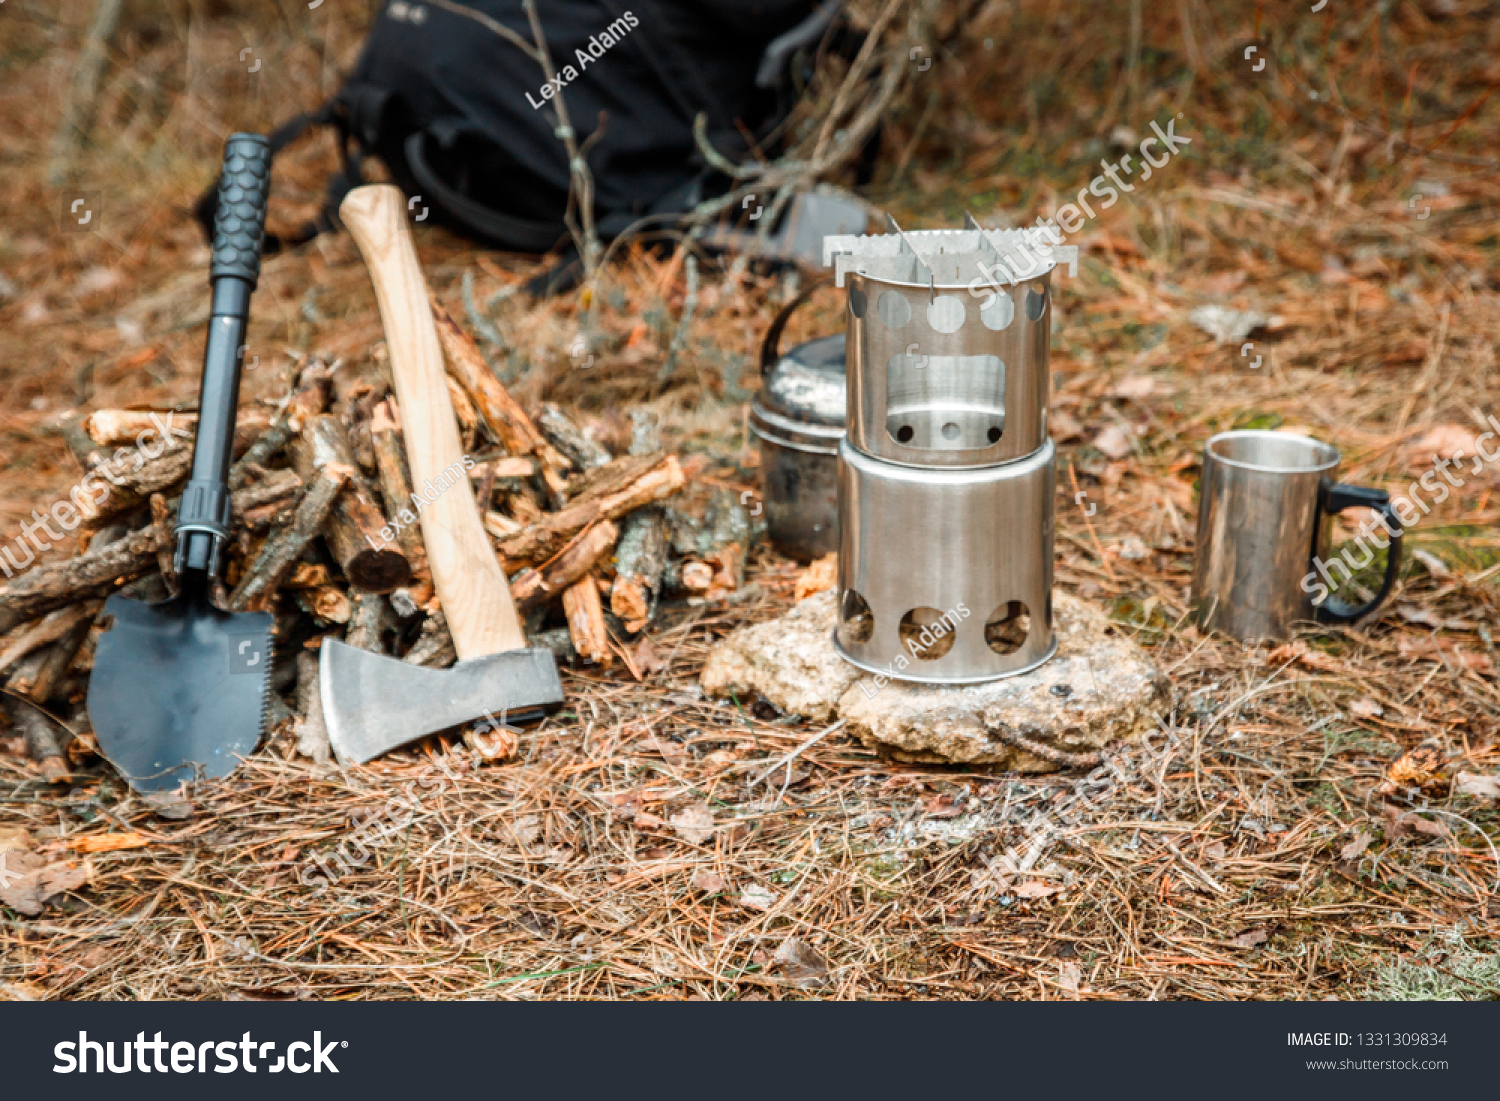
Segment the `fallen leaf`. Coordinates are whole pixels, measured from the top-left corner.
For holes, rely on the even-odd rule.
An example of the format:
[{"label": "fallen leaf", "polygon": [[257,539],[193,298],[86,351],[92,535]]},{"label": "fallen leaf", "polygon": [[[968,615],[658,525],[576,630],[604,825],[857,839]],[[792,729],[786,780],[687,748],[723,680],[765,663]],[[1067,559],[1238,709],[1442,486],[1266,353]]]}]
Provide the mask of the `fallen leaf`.
[{"label": "fallen leaf", "polygon": [[1383,715],[1384,709],[1372,699],[1366,697],[1352,703],[1349,708],[1350,712],[1356,716],[1363,718],[1374,718]]},{"label": "fallen leaf", "polygon": [[700,870],[692,877],[691,884],[693,889],[709,895],[722,893],[728,888],[728,884],[724,878],[714,872],[706,870]]},{"label": "fallen leaf", "polygon": [[540,820],[537,816],[523,816],[510,825],[511,832],[518,844],[524,847],[529,847],[538,840],[542,832]]},{"label": "fallen leaf", "polygon": [[67,861],[48,864],[37,854],[7,849],[0,851],[0,902],[26,916],[38,916],[49,900],[68,891],[75,890],[89,882],[93,875],[92,867],[86,862],[82,864]]},{"label": "fallen leaf", "polygon": [[1104,455],[1115,460],[1122,460],[1133,453],[1134,449],[1131,435],[1119,424],[1109,424],[1094,437],[1093,446]]},{"label": "fallen leaf", "polygon": [[665,669],[666,665],[657,652],[649,637],[642,636],[634,647],[633,658],[635,666],[645,675],[650,675]]},{"label": "fallen leaf", "polygon": [[1411,462],[1419,464],[1432,462],[1435,458],[1450,459],[1461,451],[1466,456],[1478,455],[1477,433],[1461,425],[1449,424],[1434,427],[1408,445],[1407,450]]},{"label": "fallen leaf", "polygon": [[1189,315],[1189,321],[1223,345],[1244,341],[1256,329],[1267,325],[1270,319],[1262,312],[1251,310],[1237,310],[1218,305],[1206,305],[1194,309]]},{"label": "fallen leaf", "polygon": [[688,757],[687,747],[670,739],[653,734],[643,739],[639,743],[640,748],[649,752],[654,752],[670,763],[676,765],[682,764]]},{"label": "fallen leaf", "polygon": [[753,883],[743,891],[739,901],[741,906],[748,910],[764,912],[768,910],[776,903],[776,895],[765,887]]},{"label": "fallen leaf", "polygon": [[118,851],[144,847],[150,844],[152,839],[142,834],[133,832],[114,833],[73,838],[68,842],[68,847],[77,853],[98,853]]},{"label": "fallen leaf", "polygon": [[796,581],[794,593],[794,601],[799,602],[815,594],[834,588],[837,584],[838,552],[832,552],[822,558],[815,560],[800,573]]},{"label": "fallen leaf", "polygon": [[156,816],[171,820],[181,820],[190,817],[195,807],[179,789],[173,791],[145,793],[142,797],[151,808]]},{"label": "fallen leaf", "polygon": [[1437,786],[1442,779],[1441,772],[1444,761],[1441,750],[1436,746],[1425,744],[1414,747],[1389,765],[1382,783],[1375,790],[1376,794],[1384,795],[1415,788],[1425,789]]},{"label": "fallen leaf", "polygon": [[1051,436],[1055,442],[1064,442],[1082,437],[1084,433],[1084,427],[1077,419],[1065,411],[1055,410],[1049,415],[1048,422]]},{"label": "fallen leaf", "polygon": [[1156,380],[1150,376],[1132,376],[1120,381],[1109,391],[1109,395],[1113,397],[1131,399],[1140,399],[1151,395],[1156,389]]},{"label": "fallen leaf", "polygon": [[1059,984],[1066,993],[1076,1000],[1078,995],[1081,978],[1081,969],[1076,961],[1066,961],[1059,964]]},{"label": "fallen leaf", "polygon": [[1454,778],[1454,793],[1489,799],[1500,799],[1500,776],[1487,776],[1459,771]]},{"label": "fallen leaf", "polygon": [[1232,943],[1241,948],[1253,948],[1268,941],[1270,937],[1270,931],[1264,927],[1258,927],[1247,931],[1233,938]]},{"label": "fallen leaf", "polygon": [[1481,673],[1490,673],[1494,663],[1488,654],[1466,651],[1452,643],[1444,646],[1437,637],[1427,636],[1418,638],[1402,635],[1397,642],[1399,656],[1407,659],[1420,658],[1447,663],[1455,663]]},{"label": "fallen leaf", "polygon": [[1220,841],[1214,841],[1202,847],[1201,854],[1204,859],[1216,863],[1223,861],[1227,854],[1225,845]]},{"label": "fallen leaf", "polygon": [[0,827],[0,852],[11,850],[19,852],[27,851],[31,846],[30,838],[28,832],[22,827],[7,827]]},{"label": "fallen leaf", "polygon": [[711,838],[715,830],[715,822],[711,811],[706,804],[698,803],[670,816],[668,822],[681,838],[692,844],[701,845]]},{"label": "fallen leaf", "polygon": [[1340,856],[1342,860],[1348,861],[1356,859],[1364,853],[1373,839],[1369,832],[1360,830],[1353,839],[1340,850]]},{"label": "fallen leaf", "polygon": [[1061,884],[1051,884],[1038,880],[1031,880],[1016,884],[1011,890],[1013,894],[1019,898],[1028,899],[1044,898],[1052,895],[1061,893],[1067,889]]},{"label": "fallen leaf", "polygon": [[1417,549],[1411,552],[1412,557],[1423,564],[1431,576],[1437,579],[1445,579],[1451,577],[1451,571],[1443,561],[1427,550]]},{"label": "fallen leaf", "polygon": [[0,983],[0,1001],[22,1002],[43,1001],[48,1000],[48,993],[42,988],[31,983],[23,982]]},{"label": "fallen leaf", "polygon": [[962,798],[956,799],[950,795],[945,793],[936,796],[925,804],[924,810],[927,816],[940,819],[957,817],[963,813],[965,802]]},{"label": "fallen leaf", "polygon": [[793,985],[806,989],[821,986],[829,980],[829,968],[827,963],[811,946],[790,935],[778,948],[772,958]]}]

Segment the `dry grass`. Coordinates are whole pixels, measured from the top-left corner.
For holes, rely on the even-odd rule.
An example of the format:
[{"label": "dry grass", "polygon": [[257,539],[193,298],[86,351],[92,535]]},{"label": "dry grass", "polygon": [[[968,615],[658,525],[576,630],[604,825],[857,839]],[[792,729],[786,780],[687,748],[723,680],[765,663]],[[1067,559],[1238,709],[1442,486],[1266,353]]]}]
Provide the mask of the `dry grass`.
[{"label": "dry grass", "polygon": [[[1054,417],[1060,460],[1058,585],[1104,604],[1172,676],[1180,737],[1161,759],[1129,746],[1115,753],[1128,780],[1106,788],[1019,884],[994,876],[994,863],[1078,777],[1013,777],[894,765],[834,733],[761,782],[770,767],[818,731],[754,704],[702,701],[694,675],[715,638],[788,606],[795,569],[763,548],[753,560],[749,599],[721,608],[675,608],[653,636],[669,667],[641,682],[579,670],[567,676],[570,708],[527,736],[515,760],[425,774],[442,744],[358,770],[319,769],[274,743],[179,819],[157,817],[97,760],[83,760],[70,785],[48,787],[19,757],[0,754],[0,826],[20,825],[57,857],[97,836],[139,831],[147,844],[88,856],[93,880],[35,920],[0,911],[0,990],[54,998],[249,997],[733,997],[1320,998],[1433,994],[1492,998],[1497,880],[1495,803],[1452,792],[1452,773],[1500,773],[1494,636],[1500,631],[1494,466],[1472,475],[1412,531],[1400,589],[1378,619],[1266,653],[1203,638],[1185,626],[1197,451],[1209,433],[1233,426],[1303,426],[1342,448],[1346,481],[1403,487],[1495,412],[1500,294],[1496,264],[1497,26],[1479,0],[1277,17],[1269,71],[1251,76],[1240,49],[1258,33],[1255,2],[1148,4],[1133,68],[1125,5],[996,0],[924,75],[888,124],[886,167],[870,196],[918,227],[954,224],[965,205],[983,218],[1028,221],[1088,184],[1119,126],[1139,132],[1182,111],[1192,147],[1083,231],[1080,278],[1061,281]],[[57,233],[59,196],[43,182],[46,148],[88,5],[9,0],[1,102],[10,190],[0,256],[9,299],[0,305],[4,534],[76,477],[55,425],[75,408],[192,400],[207,255],[181,211],[210,174],[223,132],[263,125],[320,99],[358,42],[357,19],[329,4],[307,38],[287,34],[302,5],[152,6],[117,39],[94,137],[74,183],[105,192],[104,235]],[[672,444],[711,454],[708,479],[754,486],[742,404],[760,331],[786,289],[775,280],[708,272],[676,376],[656,377],[684,304],[682,263],[633,252],[611,269],[600,296],[605,341],[588,371],[569,362],[579,303],[502,301],[489,317],[507,343],[496,359],[524,396],[564,401],[618,432],[623,403],[648,400],[667,414]],[[380,326],[355,247],[336,236],[270,262],[256,304],[248,400],[273,396],[294,351],[320,351],[364,373]],[[537,268],[431,231],[420,242],[430,280],[456,308],[467,273],[479,304]],[[277,166],[277,216],[289,225],[312,209],[332,156],[312,142]],[[1261,309],[1276,320],[1252,337],[1260,369],[1186,320],[1206,302]],[[392,833],[320,894],[320,866],[372,810]],[[1444,764],[1423,792],[1376,792],[1393,760],[1426,742]],[[829,293],[798,332],[839,324],[838,298]],[[274,79],[255,83],[234,62],[249,43]],[[1446,986],[1407,981],[1402,961],[1450,977]],[[415,811],[377,810],[414,781]],[[1462,968],[1440,949],[1461,932]]]}]

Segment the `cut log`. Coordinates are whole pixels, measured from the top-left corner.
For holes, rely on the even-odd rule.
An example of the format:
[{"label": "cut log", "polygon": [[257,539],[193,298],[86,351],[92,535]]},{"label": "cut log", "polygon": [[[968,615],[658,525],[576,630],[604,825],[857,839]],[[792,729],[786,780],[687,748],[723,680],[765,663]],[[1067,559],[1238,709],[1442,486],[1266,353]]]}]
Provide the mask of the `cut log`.
[{"label": "cut log", "polygon": [[411,504],[411,486],[404,446],[394,399],[375,405],[370,422],[370,435],[375,454],[379,484],[387,515],[401,524],[401,530],[395,533],[397,541],[408,562],[414,578],[430,579],[430,572],[416,515]]},{"label": "cut log", "polygon": [[466,454],[473,452],[479,432],[479,419],[476,407],[461,384],[450,375],[445,377],[450,399],[459,428],[462,445]]},{"label": "cut log", "polygon": [[309,614],[326,623],[345,624],[350,621],[352,613],[351,596],[338,586],[327,585],[316,588],[296,590],[297,605]]},{"label": "cut log", "polygon": [[326,764],[331,755],[331,746],[321,703],[319,679],[319,659],[317,653],[304,651],[297,655],[297,709],[301,717],[296,724],[298,753],[320,764]]},{"label": "cut log", "polygon": [[604,520],[587,529],[561,553],[541,568],[525,570],[511,581],[511,593],[518,609],[523,611],[546,604],[591,571],[599,561],[615,544],[619,536],[619,528],[609,520]]},{"label": "cut log", "polygon": [[530,418],[489,368],[473,338],[463,329],[434,296],[431,303],[433,314],[448,370],[463,388],[497,440],[513,455],[534,455],[542,466],[542,476],[550,492],[561,495],[568,461],[551,446]]},{"label": "cut log", "polygon": [[[500,542],[499,552],[512,569],[521,565],[544,562],[563,549],[579,531],[590,524],[606,519],[615,520],[639,507],[678,492],[686,482],[675,456],[666,455],[617,460],[623,465],[607,479],[593,485],[559,512],[546,516],[539,522]],[[597,472],[601,474],[617,465],[613,463]]]},{"label": "cut log", "polygon": [[321,532],[339,496],[354,475],[353,469],[345,464],[329,462],[320,467],[312,478],[289,527],[276,533],[267,539],[255,561],[246,571],[229,599],[229,611],[265,610],[283,578],[291,572],[311,541]]},{"label": "cut log", "polygon": [[23,632],[0,652],[0,671],[8,669],[30,654],[56,641],[66,635],[80,619],[90,619],[97,609],[89,604],[77,604],[58,609],[41,619]]},{"label": "cut log", "polygon": [[545,403],[537,422],[539,429],[556,450],[566,457],[580,470],[585,472],[606,465],[612,458],[608,451],[587,435],[555,404]]},{"label": "cut log", "polygon": [[155,570],[160,534],[152,525],[92,549],[86,554],[37,566],[0,587],[0,634],[55,610],[87,599],[104,597],[122,585]]},{"label": "cut log", "polygon": [[610,596],[610,608],[631,633],[639,632],[654,615],[662,585],[662,576],[667,564],[669,548],[663,512],[658,506],[646,506],[635,511],[626,518],[616,555],[616,575]]},{"label": "cut log", "polygon": [[57,695],[58,690],[89,634],[95,618],[102,606],[102,602],[90,601],[78,606],[80,613],[68,630],[50,648],[30,687],[29,694],[37,703],[45,705]]},{"label": "cut log", "polygon": [[563,604],[572,643],[579,657],[588,663],[596,662],[608,668],[613,656],[608,646],[608,632],[596,579],[590,573],[564,591]]},{"label": "cut log", "polygon": [[430,614],[421,626],[418,638],[403,658],[406,662],[427,667],[445,667],[457,660],[456,650],[444,614],[440,610]]},{"label": "cut log", "polygon": [[352,597],[352,608],[344,640],[350,646],[377,653],[387,653],[384,635],[393,628],[390,600],[385,595],[368,593],[354,593]]},{"label": "cut log", "polygon": [[108,448],[140,442],[146,434],[160,431],[160,425],[169,424],[173,439],[185,442],[191,441],[198,418],[197,414],[172,411],[105,409],[92,412],[83,417],[82,428],[95,446]]},{"label": "cut log", "polygon": [[153,493],[150,498],[150,511],[153,523],[158,533],[157,562],[159,571],[169,590],[176,592],[177,584],[174,559],[175,527],[172,521],[172,512],[165,497],[159,493]]},{"label": "cut log", "polygon": [[229,477],[230,489],[240,489],[255,466],[264,466],[300,435],[307,420],[325,412],[332,399],[333,390],[330,372],[322,362],[315,360],[300,370],[294,389],[285,406],[268,428],[258,436],[231,470]]},{"label": "cut log", "polygon": [[355,470],[355,462],[343,425],[333,415],[323,414],[308,419],[292,449],[298,471],[307,482],[318,469],[333,463],[349,470],[348,486],[338,498],[322,535],[351,585],[369,592],[388,592],[411,582],[411,567],[383,513]]},{"label": "cut log", "polygon": [[[193,450],[191,443],[173,435],[169,444],[157,435],[144,447],[117,447],[112,456],[92,451],[87,460],[92,469],[78,482],[78,489],[92,494],[92,511],[84,510],[89,524],[98,525],[142,505],[154,493],[163,493],[185,482],[191,470]],[[75,504],[83,494],[74,492]]]}]

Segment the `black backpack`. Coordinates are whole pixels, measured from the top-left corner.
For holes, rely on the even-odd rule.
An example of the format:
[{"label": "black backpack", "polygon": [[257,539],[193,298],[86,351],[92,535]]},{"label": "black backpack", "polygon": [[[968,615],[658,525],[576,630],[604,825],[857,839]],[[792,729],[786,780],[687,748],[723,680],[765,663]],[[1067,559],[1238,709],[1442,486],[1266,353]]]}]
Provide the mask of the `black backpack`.
[{"label": "black backpack", "polygon": [[[565,145],[556,132],[557,117],[541,66],[491,25],[498,24],[528,46],[534,39],[521,0],[470,0],[465,4],[386,0],[352,74],[335,96],[316,111],[291,120],[270,135],[273,153],[316,124],[337,129],[343,162],[319,217],[295,233],[266,239],[268,253],[337,226],[335,211],[346,192],[362,182],[361,157],[377,155],[403,190],[436,222],[486,244],[511,251],[546,253],[568,235],[564,219],[571,181]],[[607,241],[646,217],[679,215],[728,185],[704,161],[693,139],[694,119],[703,112],[711,145],[732,161],[775,153],[777,128],[793,105],[792,66],[808,72],[807,54],[835,30],[846,42],[853,33],[839,21],[840,0],[720,0],[541,0],[538,7],[548,49],[581,150],[592,172],[597,232]],[[210,188],[197,205],[198,220],[211,227],[217,188]]]}]

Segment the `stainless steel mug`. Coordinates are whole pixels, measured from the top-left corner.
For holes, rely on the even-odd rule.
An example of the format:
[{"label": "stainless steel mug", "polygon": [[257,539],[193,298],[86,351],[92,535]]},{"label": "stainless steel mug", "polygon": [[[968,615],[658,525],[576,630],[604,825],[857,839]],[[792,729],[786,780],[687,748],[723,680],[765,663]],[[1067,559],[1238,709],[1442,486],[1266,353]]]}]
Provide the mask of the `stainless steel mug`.
[{"label": "stainless steel mug", "polygon": [[[1240,640],[1287,639],[1295,622],[1350,623],[1373,612],[1389,594],[1397,575],[1403,531],[1384,491],[1335,483],[1341,455],[1332,445],[1304,436],[1267,431],[1230,431],[1213,436],[1205,445],[1191,602],[1197,623],[1204,630],[1222,632]],[[1380,525],[1357,541],[1364,562],[1352,562],[1355,569],[1369,564],[1374,555],[1366,540],[1389,550],[1380,592],[1369,602],[1354,608],[1330,597],[1329,592],[1355,572],[1344,556],[1328,557],[1332,515],[1350,507],[1368,507],[1380,513]]]}]

